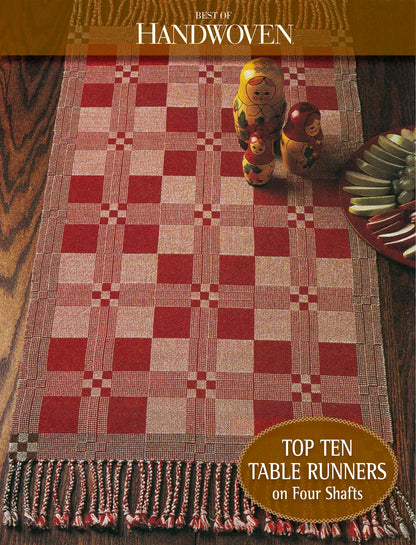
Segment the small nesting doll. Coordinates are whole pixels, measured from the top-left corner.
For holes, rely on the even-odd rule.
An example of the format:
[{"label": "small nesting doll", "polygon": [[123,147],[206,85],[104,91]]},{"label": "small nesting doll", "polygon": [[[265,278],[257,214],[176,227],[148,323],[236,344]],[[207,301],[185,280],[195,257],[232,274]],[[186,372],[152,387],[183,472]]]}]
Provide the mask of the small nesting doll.
[{"label": "small nesting doll", "polygon": [[294,105],[289,111],[287,122],[282,131],[281,140],[281,151],[284,167],[291,172],[295,174],[307,177],[310,172],[311,168],[320,155],[322,150],[322,146],[323,134],[321,128],[321,114],[317,107],[307,102],[301,102]]},{"label": "small nesting doll", "polygon": [[270,136],[260,134],[255,132],[250,136],[247,149],[245,152],[243,159],[243,171],[245,179],[250,185],[259,186],[267,184],[272,179],[275,163],[275,159],[273,151],[273,142]]},{"label": "small nesting doll", "polygon": [[240,83],[238,92],[233,103],[233,113],[236,132],[241,147],[246,150],[250,136],[253,132],[261,131],[263,135],[269,135],[273,141],[279,140],[281,128],[283,124],[286,105],[283,88],[284,78],[281,68],[275,61],[267,58],[257,58],[248,62],[243,68],[240,74]]}]

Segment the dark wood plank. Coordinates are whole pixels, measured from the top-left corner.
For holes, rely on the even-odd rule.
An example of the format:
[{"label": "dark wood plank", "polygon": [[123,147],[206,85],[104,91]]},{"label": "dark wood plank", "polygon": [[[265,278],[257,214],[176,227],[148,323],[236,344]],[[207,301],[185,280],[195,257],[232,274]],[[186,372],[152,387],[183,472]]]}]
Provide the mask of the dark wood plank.
[{"label": "dark wood plank", "polygon": [[7,446],[13,396],[22,345],[23,333],[30,282],[48,163],[57,104],[59,96],[63,65],[63,58],[21,59],[0,58],[0,65],[0,310],[0,421],[1,425],[0,446],[0,458],[3,463]]},{"label": "dark wood plank", "polygon": [[[415,312],[414,271],[378,255],[378,263],[381,310],[388,388],[395,439],[394,448],[398,458],[400,470],[398,484],[410,499],[415,497],[415,478],[414,467],[415,439],[414,428],[415,406],[415,375],[414,371],[415,351],[415,339],[414,320]],[[415,68],[414,59],[409,57],[357,58],[357,71],[358,85],[362,107],[364,140],[370,139],[381,132],[414,123],[415,115]]]},{"label": "dark wood plank", "polygon": [[[22,345],[23,326],[42,198],[63,65],[62,59],[30,58],[26,59],[0,59],[0,167],[1,171],[0,190],[0,372],[1,383],[0,398],[1,440],[0,463],[4,463],[13,399],[13,395]],[[414,329],[414,302],[413,273],[408,269],[379,256],[378,261],[380,283],[381,307],[390,399],[395,436],[395,446],[401,470],[400,486],[410,497],[414,497]],[[356,63],[363,116],[364,139],[367,139],[382,131],[414,122],[414,61],[409,58],[359,58]],[[70,544],[164,544],[190,545],[195,543],[206,545],[261,543],[266,545],[284,541],[266,536],[224,535],[196,535],[190,530],[169,533],[162,531],[127,533],[124,529],[117,535],[88,532],[84,534],[49,532],[43,535],[8,531],[0,528],[0,542],[12,545],[55,544],[59,541]]]}]

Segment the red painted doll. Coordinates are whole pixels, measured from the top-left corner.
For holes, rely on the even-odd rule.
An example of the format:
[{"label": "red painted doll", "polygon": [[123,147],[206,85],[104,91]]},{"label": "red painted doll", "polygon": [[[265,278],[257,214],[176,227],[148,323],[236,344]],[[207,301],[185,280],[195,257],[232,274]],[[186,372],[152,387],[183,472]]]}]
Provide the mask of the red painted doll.
[{"label": "red painted doll", "polygon": [[273,140],[271,136],[262,134],[258,132],[254,132],[250,137],[248,143],[248,147],[243,158],[243,171],[246,181],[251,185],[259,186],[267,183],[272,179],[275,163],[275,159],[273,151]]},{"label": "red painted doll", "polygon": [[323,134],[321,128],[321,115],[319,109],[311,103],[305,102],[301,102],[296,104],[290,109],[287,122],[282,131],[281,140],[281,150],[283,163],[286,169],[295,174],[303,176],[308,176],[310,170],[320,156],[322,149]]}]

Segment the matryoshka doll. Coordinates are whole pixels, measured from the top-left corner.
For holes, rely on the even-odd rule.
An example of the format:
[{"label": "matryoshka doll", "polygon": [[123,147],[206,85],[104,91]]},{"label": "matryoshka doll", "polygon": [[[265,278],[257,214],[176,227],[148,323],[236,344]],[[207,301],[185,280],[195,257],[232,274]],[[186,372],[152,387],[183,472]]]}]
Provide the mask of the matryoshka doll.
[{"label": "matryoshka doll", "polygon": [[311,169],[321,154],[323,135],[321,128],[321,115],[319,109],[311,103],[305,102],[300,102],[290,108],[287,122],[282,131],[281,140],[281,151],[284,167],[291,172],[295,174],[307,177],[310,173]]},{"label": "matryoshka doll", "polygon": [[249,137],[248,147],[244,154],[243,161],[243,171],[245,179],[250,185],[259,186],[264,185],[270,181],[273,175],[275,163],[275,159],[273,151],[273,142],[270,136],[258,133],[254,133]]},{"label": "matryoshka doll", "polygon": [[283,124],[286,105],[283,88],[284,80],[282,69],[274,60],[266,58],[257,58],[248,62],[243,68],[240,74],[240,83],[238,92],[233,103],[233,111],[235,127],[238,139],[242,148],[246,150],[251,133],[261,130],[263,135],[268,135],[274,140],[279,140],[281,128]]}]

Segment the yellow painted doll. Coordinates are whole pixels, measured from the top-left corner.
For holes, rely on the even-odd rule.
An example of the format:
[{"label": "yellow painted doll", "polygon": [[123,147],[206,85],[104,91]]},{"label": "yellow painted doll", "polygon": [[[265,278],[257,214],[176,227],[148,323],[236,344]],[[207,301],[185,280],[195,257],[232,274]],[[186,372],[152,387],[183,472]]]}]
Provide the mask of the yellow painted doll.
[{"label": "yellow painted doll", "polygon": [[283,73],[280,67],[274,60],[266,58],[257,58],[248,62],[243,68],[240,74],[240,83],[238,92],[233,103],[233,110],[235,127],[240,146],[246,150],[251,133],[259,132],[275,141],[280,138],[280,132],[283,124],[286,105],[283,88],[284,80]]}]

